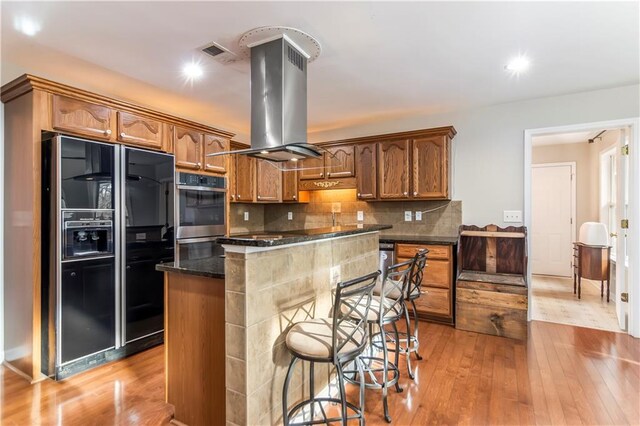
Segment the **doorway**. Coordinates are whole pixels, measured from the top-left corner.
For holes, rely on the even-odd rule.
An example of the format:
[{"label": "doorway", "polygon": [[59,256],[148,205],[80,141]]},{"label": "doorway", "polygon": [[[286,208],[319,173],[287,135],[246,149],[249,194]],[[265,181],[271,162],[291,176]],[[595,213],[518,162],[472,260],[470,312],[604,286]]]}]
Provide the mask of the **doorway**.
[{"label": "doorway", "polygon": [[[638,119],[630,119],[525,131],[525,223],[529,230],[529,290],[530,302],[529,319],[556,322],[621,332],[628,326],[628,333],[637,337],[640,333],[638,325],[638,307],[632,301],[640,286],[636,278],[638,263],[637,231],[618,229],[616,225],[622,217],[632,219],[637,216],[637,200],[629,199],[628,194],[636,191],[639,180],[636,153],[629,149],[633,156],[624,157],[622,146],[632,146],[638,139]],[[613,246],[610,304],[606,302],[606,281],[604,287],[604,296],[600,298],[600,281],[582,280],[582,298],[578,299],[573,290],[573,242],[580,239],[580,226],[586,222],[599,222],[606,225],[608,239],[604,244]],[[605,180],[606,176],[615,180],[615,186]],[[621,300],[627,298],[628,304]]]}]

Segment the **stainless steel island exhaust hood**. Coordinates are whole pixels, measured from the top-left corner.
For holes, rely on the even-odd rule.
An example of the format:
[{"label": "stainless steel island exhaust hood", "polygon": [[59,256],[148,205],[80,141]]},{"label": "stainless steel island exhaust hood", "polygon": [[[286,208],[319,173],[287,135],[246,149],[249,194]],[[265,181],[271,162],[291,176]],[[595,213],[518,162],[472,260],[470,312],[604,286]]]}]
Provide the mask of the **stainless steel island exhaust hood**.
[{"label": "stainless steel island exhaust hood", "polygon": [[[248,41],[262,37],[262,39],[245,45],[250,49],[251,71],[251,148],[234,152],[278,162],[318,157],[323,155],[316,146],[307,143],[307,67],[310,56],[284,32],[273,35],[273,27],[255,29],[245,34],[242,38]],[[305,42],[312,41],[317,48],[314,58],[319,54],[319,44],[307,34],[295,29],[286,29],[293,35],[306,37]]]}]

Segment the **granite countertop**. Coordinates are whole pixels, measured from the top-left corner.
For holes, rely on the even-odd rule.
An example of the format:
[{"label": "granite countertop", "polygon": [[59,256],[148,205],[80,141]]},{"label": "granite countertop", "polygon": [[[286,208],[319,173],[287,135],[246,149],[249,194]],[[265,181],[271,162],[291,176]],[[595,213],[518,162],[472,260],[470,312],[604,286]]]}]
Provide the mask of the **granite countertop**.
[{"label": "granite countertop", "polygon": [[182,273],[207,277],[212,278],[225,278],[225,258],[222,256],[214,256],[214,257],[176,262],[161,263],[156,265],[156,270],[165,272]]},{"label": "granite countertop", "polygon": [[458,237],[437,236],[423,235],[380,235],[380,242],[385,243],[401,243],[424,244],[453,245],[457,244]]},{"label": "granite countertop", "polygon": [[266,231],[258,233],[240,234],[223,237],[218,238],[216,242],[220,244],[259,247],[272,247],[338,237],[378,231],[392,228],[392,225],[349,225],[347,226],[341,226],[320,228],[288,231]]}]

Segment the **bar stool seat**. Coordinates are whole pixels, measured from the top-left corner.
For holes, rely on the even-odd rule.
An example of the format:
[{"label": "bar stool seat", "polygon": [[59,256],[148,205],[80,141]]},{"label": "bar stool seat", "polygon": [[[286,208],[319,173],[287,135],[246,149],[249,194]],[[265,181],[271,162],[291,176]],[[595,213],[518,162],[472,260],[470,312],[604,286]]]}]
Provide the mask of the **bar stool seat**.
[{"label": "bar stool seat", "polygon": [[[325,361],[333,356],[332,350],[333,334],[333,318],[320,318],[318,319],[310,320],[297,323],[291,328],[286,337],[286,345],[289,350],[308,360]],[[358,344],[365,338],[365,334],[363,330],[356,327],[354,324],[345,322],[338,327],[336,331],[344,340],[353,333],[353,336],[339,349],[338,354],[341,356],[348,356],[359,351]],[[366,308],[364,305],[363,313]]]}]

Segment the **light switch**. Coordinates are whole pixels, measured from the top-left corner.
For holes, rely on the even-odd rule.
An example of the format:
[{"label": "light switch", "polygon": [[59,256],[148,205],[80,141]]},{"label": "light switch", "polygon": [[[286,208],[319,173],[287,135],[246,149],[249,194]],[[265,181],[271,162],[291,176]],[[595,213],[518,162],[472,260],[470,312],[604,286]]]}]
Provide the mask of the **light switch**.
[{"label": "light switch", "polygon": [[417,221],[421,221],[422,219],[422,211],[416,211],[415,214],[415,220]]},{"label": "light switch", "polygon": [[503,213],[503,221],[506,223],[522,223],[522,211],[506,211],[506,209]]},{"label": "light switch", "polygon": [[357,221],[363,221],[364,219],[364,212],[362,211],[357,211]]},{"label": "light switch", "polygon": [[244,213],[244,221],[249,221],[249,213],[250,212],[246,211]]},{"label": "light switch", "polygon": [[288,220],[292,220],[293,218],[293,214],[292,212],[288,212],[287,214],[287,218]]},{"label": "light switch", "polygon": [[412,212],[410,211],[405,211],[404,215],[404,219],[407,223],[408,222],[412,221]]}]

